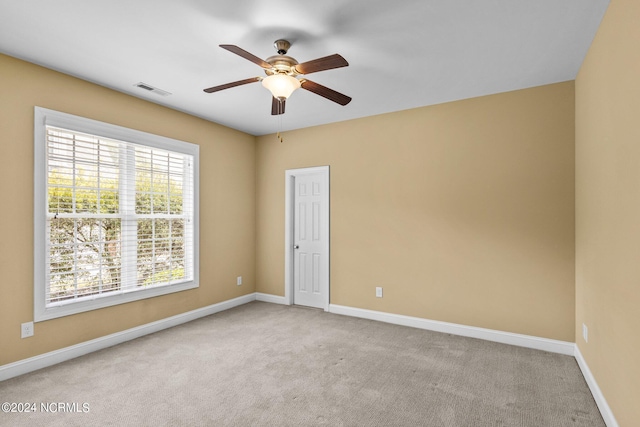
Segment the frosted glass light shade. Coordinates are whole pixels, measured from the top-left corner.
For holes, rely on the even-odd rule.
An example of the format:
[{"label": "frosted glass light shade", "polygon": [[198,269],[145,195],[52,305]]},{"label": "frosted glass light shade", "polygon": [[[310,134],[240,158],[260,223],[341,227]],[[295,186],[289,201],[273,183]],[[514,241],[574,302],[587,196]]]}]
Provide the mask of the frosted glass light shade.
[{"label": "frosted glass light shade", "polygon": [[300,81],[294,77],[283,74],[275,74],[267,77],[262,80],[262,85],[270,91],[275,98],[287,98],[297,89],[301,87]]}]

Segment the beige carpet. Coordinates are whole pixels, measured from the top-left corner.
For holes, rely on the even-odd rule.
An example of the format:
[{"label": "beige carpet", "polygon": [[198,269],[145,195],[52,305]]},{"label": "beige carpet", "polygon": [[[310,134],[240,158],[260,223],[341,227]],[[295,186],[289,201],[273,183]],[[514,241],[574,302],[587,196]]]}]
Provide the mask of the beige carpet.
[{"label": "beige carpet", "polygon": [[[5,402],[32,402],[37,404],[37,413],[0,413],[0,425],[21,426],[294,426],[317,425],[348,426],[605,426],[574,358],[545,352],[337,315],[309,309],[255,302],[0,383],[0,401]],[[62,403],[75,412],[42,413],[40,404]]]}]

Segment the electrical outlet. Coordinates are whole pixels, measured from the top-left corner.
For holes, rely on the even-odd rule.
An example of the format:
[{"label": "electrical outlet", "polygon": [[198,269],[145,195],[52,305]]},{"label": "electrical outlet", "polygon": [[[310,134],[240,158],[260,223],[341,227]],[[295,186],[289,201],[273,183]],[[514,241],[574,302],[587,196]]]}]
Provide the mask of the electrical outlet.
[{"label": "electrical outlet", "polygon": [[376,297],[378,298],[382,298],[383,296],[383,288],[381,287],[376,287]]},{"label": "electrical outlet", "polygon": [[34,335],[34,326],[33,322],[28,322],[26,323],[22,323],[21,326],[21,338],[25,338],[30,337]]},{"label": "electrical outlet", "polygon": [[243,285],[242,284],[242,276],[238,276],[237,279],[237,286]]},{"label": "electrical outlet", "polygon": [[588,343],[588,329],[586,325],[586,324],[583,323],[583,335],[584,341]]}]

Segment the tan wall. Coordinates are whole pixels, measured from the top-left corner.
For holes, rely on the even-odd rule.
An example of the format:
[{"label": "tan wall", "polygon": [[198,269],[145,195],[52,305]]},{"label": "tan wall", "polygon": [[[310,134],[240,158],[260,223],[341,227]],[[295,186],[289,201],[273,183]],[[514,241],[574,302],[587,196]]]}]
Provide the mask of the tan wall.
[{"label": "tan wall", "polygon": [[[0,365],[12,362],[192,310],[255,291],[255,137],[233,130],[80,80],[5,56],[0,54],[0,183],[1,187],[0,230]],[[33,319],[33,106],[39,106],[189,142],[199,144],[201,157],[200,192],[200,288],[35,324],[35,337],[20,339],[20,324]],[[244,280],[241,287],[236,287],[236,278],[241,274]]]},{"label": "tan wall", "polygon": [[[574,82],[563,83],[288,132],[281,143],[272,135],[257,138],[257,291],[284,296],[284,170],[330,164],[331,184],[331,303],[574,342]],[[375,286],[384,286],[384,299],[375,298]],[[328,103],[326,108],[342,108]]]},{"label": "tan wall", "polygon": [[[576,81],[576,331],[577,343],[620,426],[636,426],[640,419],[640,364],[637,359],[640,352],[640,31],[640,3],[636,0],[612,0]],[[589,327],[589,342],[582,340],[582,323]]]}]

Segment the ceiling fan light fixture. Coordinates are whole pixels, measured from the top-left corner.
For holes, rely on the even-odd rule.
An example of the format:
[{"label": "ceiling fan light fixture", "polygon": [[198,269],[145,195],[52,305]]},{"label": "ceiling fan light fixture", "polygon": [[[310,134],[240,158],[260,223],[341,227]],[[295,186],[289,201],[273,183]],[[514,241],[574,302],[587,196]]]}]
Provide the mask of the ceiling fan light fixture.
[{"label": "ceiling fan light fixture", "polygon": [[296,78],[292,76],[284,74],[276,74],[265,77],[262,81],[262,85],[270,91],[275,98],[279,99],[283,98],[286,99],[297,89],[301,87],[300,81]]}]

